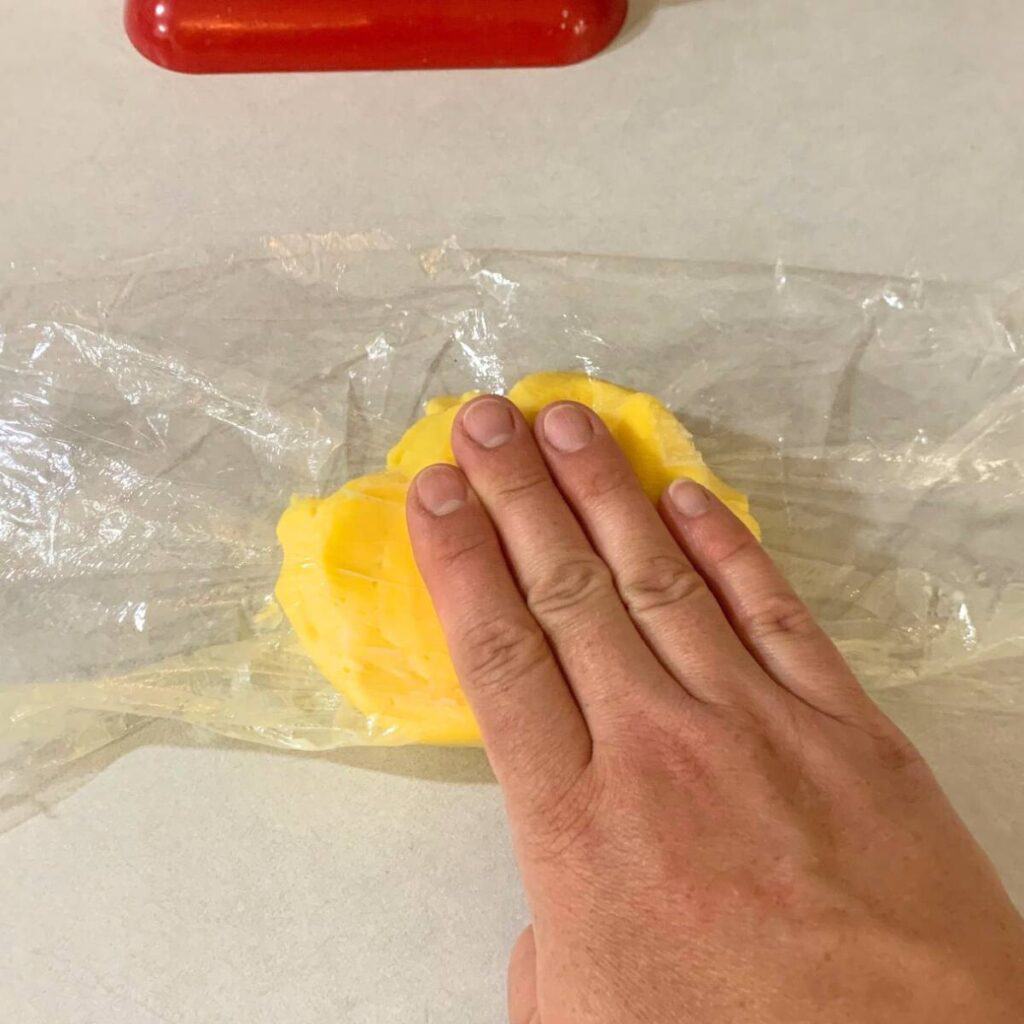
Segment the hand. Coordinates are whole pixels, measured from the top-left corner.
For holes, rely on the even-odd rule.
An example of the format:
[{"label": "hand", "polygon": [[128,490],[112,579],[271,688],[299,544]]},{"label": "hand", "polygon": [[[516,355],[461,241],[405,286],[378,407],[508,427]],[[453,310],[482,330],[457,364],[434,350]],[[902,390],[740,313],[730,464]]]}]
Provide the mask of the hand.
[{"label": "hand", "polygon": [[512,1024],[732,1024],[1020,1024],[1024,1019],[1024,927],[989,863],[950,806],[917,751],[868,698],[839,654],[751,534],[717,501],[693,482],[676,482],[657,509],[644,497],[624,456],[594,413],[568,402],[544,410],[534,434],[513,405],[487,396],[467,405],[455,423],[452,444],[461,469],[431,466],[410,490],[409,523],[416,556],[445,630],[457,671],[480,722],[493,768],[505,792],[512,833],[534,920],[513,953],[508,984]]}]

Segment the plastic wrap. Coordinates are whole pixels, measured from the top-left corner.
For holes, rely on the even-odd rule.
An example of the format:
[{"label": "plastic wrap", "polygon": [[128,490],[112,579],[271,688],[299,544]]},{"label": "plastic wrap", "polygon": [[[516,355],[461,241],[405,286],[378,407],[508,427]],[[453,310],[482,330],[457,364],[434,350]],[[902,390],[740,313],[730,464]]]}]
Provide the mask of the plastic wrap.
[{"label": "plastic wrap", "polygon": [[434,394],[503,389],[528,372],[547,369],[583,370],[658,395],[682,417],[716,473],[749,494],[769,547],[871,689],[925,702],[1019,713],[1024,709],[1024,367],[1024,293],[1010,285],[978,287],[791,270],[578,256],[465,252],[452,245],[417,253],[375,235],[268,238],[240,252],[148,257],[75,274],[10,269],[0,286],[0,780],[8,789],[118,737],[140,720],[158,717],[191,722],[224,735],[300,750],[388,742],[321,678],[300,649],[271,597],[280,562],[273,527],[293,493],[322,494],[381,465],[388,448]]}]

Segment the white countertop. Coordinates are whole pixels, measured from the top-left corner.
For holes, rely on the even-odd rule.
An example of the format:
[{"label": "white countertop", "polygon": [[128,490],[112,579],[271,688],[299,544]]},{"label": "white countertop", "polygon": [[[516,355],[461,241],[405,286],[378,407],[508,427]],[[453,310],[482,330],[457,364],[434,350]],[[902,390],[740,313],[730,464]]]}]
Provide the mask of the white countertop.
[{"label": "white countertop", "polygon": [[[841,269],[986,279],[1024,271],[1024,61],[1024,6],[1015,0],[691,0],[650,10],[613,50],[590,64],[558,71],[206,78],[175,77],[143,63],[121,36],[119,0],[2,0],[0,47],[0,261],[21,263],[86,254],[135,252],[293,230],[382,228],[405,241],[435,242],[454,233],[464,245],[576,250],[801,264]],[[0,838],[0,1019],[26,1024],[206,1024],[244,1020],[259,1024],[502,1021],[504,955],[525,918],[496,788],[479,752],[414,750],[303,757],[226,744],[158,725],[93,762],[98,771],[72,794]],[[898,718],[927,753],[942,754],[941,778],[1002,871],[1016,898],[1023,903],[1024,720],[904,709]]]}]

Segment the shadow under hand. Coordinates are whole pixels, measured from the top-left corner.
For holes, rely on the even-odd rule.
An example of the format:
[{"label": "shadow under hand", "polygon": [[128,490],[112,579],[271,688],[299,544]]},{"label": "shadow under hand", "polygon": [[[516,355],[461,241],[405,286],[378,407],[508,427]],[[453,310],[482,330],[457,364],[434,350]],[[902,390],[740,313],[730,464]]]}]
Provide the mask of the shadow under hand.
[{"label": "shadow under hand", "polygon": [[37,815],[52,816],[61,801],[70,796],[119,759],[141,748],[207,749],[233,751],[253,756],[316,759],[344,768],[456,786],[497,784],[486,755],[481,748],[412,746],[402,747],[356,747],[319,752],[296,751],[267,747],[224,737],[180,722],[140,719],[136,727],[124,736],[50,773],[25,779],[18,791],[0,795],[0,836]]},{"label": "shadow under hand", "polygon": [[418,779],[431,782],[458,785],[488,784],[496,782],[485,752],[478,748],[464,748],[414,746],[383,748],[350,748],[319,755],[332,762],[346,767],[376,772],[382,774]]},{"label": "shadow under hand", "polygon": [[492,784],[496,781],[483,748],[466,747],[410,746],[346,747],[322,751],[306,751],[272,747],[225,737],[201,728],[167,722],[153,725],[162,730],[162,738],[153,740],[152,745],[230,750],[254,755],[325,761],[342,767],[431,782],[458,785]]},{"label": "shadow under hand", "polygon": [[148,746],[204,748],[235,751],[251,755],[325,761],[342,767],[431,782],[458,785],[492,784],[496,782],[485,753],[482,748],[418,746],[348,747],[324,751],[290,750],[224,737],[204,729],[173,722],[154,722]]}]

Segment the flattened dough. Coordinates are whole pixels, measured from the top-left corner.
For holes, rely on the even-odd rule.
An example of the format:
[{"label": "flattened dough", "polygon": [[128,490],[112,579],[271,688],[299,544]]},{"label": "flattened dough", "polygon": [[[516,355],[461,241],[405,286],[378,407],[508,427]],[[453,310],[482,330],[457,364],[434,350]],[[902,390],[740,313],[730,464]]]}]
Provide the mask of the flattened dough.
[{"label": "flattened dough", "polygon": [[[326,499],[295,497],[277,525],[284,560],[275,594],[305,649],[321,672],[366,718],[375,737],[396,743],[479,745],[479,730],[456,678],[439,623],[414,562],[403,510],[408,484],[418,471],[435,462],[454,462],[449,438],[457,410],[477,393],[431,399],[424,417],[410,428],[388,455],[386,471],[352,480]],[[574,400],[589,406],[601,417],[625,451],[653,502],[675,478],[686,477],[699,481],[725,502],[755,533],[759,532],[744,495],[723,483],[707,467],[684,426],[656,398],[579,374],[545,373],[525,377],[507,395],[531,423],[543,407],[557,400]]]}]

